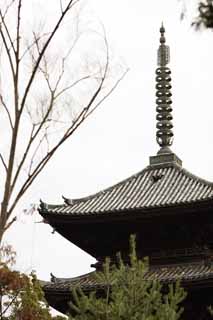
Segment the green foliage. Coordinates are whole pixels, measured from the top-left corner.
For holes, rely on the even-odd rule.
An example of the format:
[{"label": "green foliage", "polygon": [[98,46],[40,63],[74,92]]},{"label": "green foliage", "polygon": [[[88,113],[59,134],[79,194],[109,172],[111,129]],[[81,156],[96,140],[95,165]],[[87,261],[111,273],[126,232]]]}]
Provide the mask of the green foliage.
[{"label": "green foliage", "polygon": [[130,245],[130,264],[126,266],[120,256],[118,266],[111,267],[109,258],[104,265],[103,272],[96,273],[96,281],[104,289],[104,295],[98,297],[97,292],[93,292],[87,295],[79,288],[75,288],[72,292],[72,300],[70,304],[71,310],[70,320],[130,320],[176,320],[180,319],[181,314],[183,310],[179,306],[180,302],[184,299],[186,295],[184,291],[178,283],[168,286],[167,292],[162,293],[166,289],[157,281],[146,280],[145,275],[148,269],[148,264],[147,260],[141,260],[137,258],[135,248],[135,239],[131,236]]}]

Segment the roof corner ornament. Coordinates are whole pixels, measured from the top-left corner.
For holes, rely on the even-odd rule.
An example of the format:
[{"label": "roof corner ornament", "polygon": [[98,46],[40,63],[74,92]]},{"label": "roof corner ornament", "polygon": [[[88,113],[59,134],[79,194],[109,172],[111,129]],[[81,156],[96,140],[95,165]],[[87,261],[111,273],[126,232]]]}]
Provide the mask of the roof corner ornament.
[{"label": "roof corner ornament", "polygon": [[56,277],[52,274],[54,273],[50,273],[50,281],[53,283],[57,282],[56,281]]},{"label": "roof corner ornament", "polygon": [[47,206],[48,207],[46,203],[41,200],[43,199],[40,199],[40,205],[38,209],[38,211],[43,210],[43,211],[47,210]]},{"label": "roof corner ornament", "polygon": [[172,118],[173,120],[172,113],[172,105],[171,107],[172,102],[171,97],[172,95],[170,91],[171,87],[171,72],[167,65],[170,60],[170,53],[169,46],[166,45],[165,30],[163,23],[160,29],[161,36],[160,37],[160,45],[158,51],[158,66],[159,66],[156,70],[156,98],[157,96],[156,102],[157,106],[156,108],[157,114],[156,118],[157,122],[156,128],[157,126],[156,138],[157,142],[161,148],[158,153],[169,153],[171,152],[169,148],[172,144],[173,140],[173,134],[172,127],[173,129]]}]

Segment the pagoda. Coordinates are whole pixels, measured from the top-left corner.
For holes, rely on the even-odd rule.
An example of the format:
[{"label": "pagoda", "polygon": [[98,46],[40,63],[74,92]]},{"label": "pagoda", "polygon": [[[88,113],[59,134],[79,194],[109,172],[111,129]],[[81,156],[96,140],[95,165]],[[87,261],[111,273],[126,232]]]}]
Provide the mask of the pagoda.
[{"label": "pagoda", "polygon": [[[130,235],[135,233],[137,241],[137,251],[139,257],[149,256],[150,264],[148,274],[149,279],[158,279],[164,284],[172,283],[179,279],[182,285],[187,291],[187,297],[183,304],[184,308],[183,319],[188,319],[204,320],[211,319],[206,307],[213,303],[213,184],[196,176],[183,168],[181,159],[170,150],[173,140],[172,107],[171,92],[171,72],[168,66],[170,58],[169,48],[166,44],[164,25],[160,29],[160,45],[158,51],[158,66],[156,70],[156,97],[157,126],[156,137],[159,148],[157,155],[150,157],[148,167],[115,185],[90,196],[78,199],[64,199],[63,205],[52,205],[41,202],[39,211],[42,216],[57,232],[95,258],[98,262],[94,265],[98,270],[107,256],[114,260],[117,252],[121,252],[123,257],[127,259]],[[85,292],[99,289],[92,273],[96,271],[74,278],[57,278],[53,275],[50,282],[43,282],[43,288],[47,300],[51,306],[65,314],[68,309],[68,302],[71,297],[71,287],[79,284]]]}]

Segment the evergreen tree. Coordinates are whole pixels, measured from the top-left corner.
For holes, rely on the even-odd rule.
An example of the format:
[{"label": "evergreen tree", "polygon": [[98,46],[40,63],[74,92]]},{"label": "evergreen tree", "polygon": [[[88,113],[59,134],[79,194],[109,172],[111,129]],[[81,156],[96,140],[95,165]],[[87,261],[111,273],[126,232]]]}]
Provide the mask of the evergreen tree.
[{"label": "evergreen tree", "polygon": [[101,297],[97,295],[97,292],[91,292],[88,296],[79,288],[75,288],[72,292],[72,300],[70,303],[71,311],[70,320],[132,320],[179,320],[184,309],[179,306],[187,294],[184,291],[180,286],[179,282],[169,285],[165,289],[160,282],[147,279],[146,275],[148,268],[148,261],[138,259],[136,255],[135,246],[135,239],[131,236],[130,245],[130,264],[126,266],[120,256],[118,266],[110,267],[110,260],[106,259],[102,272],[97,272],[95,277],[98,284],[104,288],[104,293]]}]

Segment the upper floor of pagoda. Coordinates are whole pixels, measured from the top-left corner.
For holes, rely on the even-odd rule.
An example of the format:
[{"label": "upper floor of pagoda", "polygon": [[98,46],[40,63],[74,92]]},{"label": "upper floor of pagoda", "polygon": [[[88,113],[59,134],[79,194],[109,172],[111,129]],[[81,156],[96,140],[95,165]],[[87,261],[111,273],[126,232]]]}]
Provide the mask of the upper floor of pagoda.
[{"label": "upper floor of pagoda", "polygon": [[[166,250],[172,248],[181,249],[185,246],[190,248],[198,244],[213,243],[213,237],[210,229],[201,241],[199,238],[201,233],[199,228],[206,230],[205,225],[211,225],[213,221],[213,183],[209,182],[194,175],[182,167],[182,162],[176,154],[170,149],[173,143],[174,135],[173,131],[171,71],[169,67],[170,56],[169,47],[166,42],[164,25],[160,29],[160,42],[158,50],[158,59],[156,73],[156,138],[159,148],[157,155],[150,157],[149,165],[145,169],[118,183],[95,194],[78,199],[64,199],[64,203],[57,205],[53,205],[42,202],[38,211],[50,225],[63,236],[97,258],[109,255],[122,249],[127,249],[129,236],[132,233],[138,234],[139,238],[143,236],[140,240],[146,253],[162,248]],[[184,226],[189,229],[183,231],[179,230]]]}]

